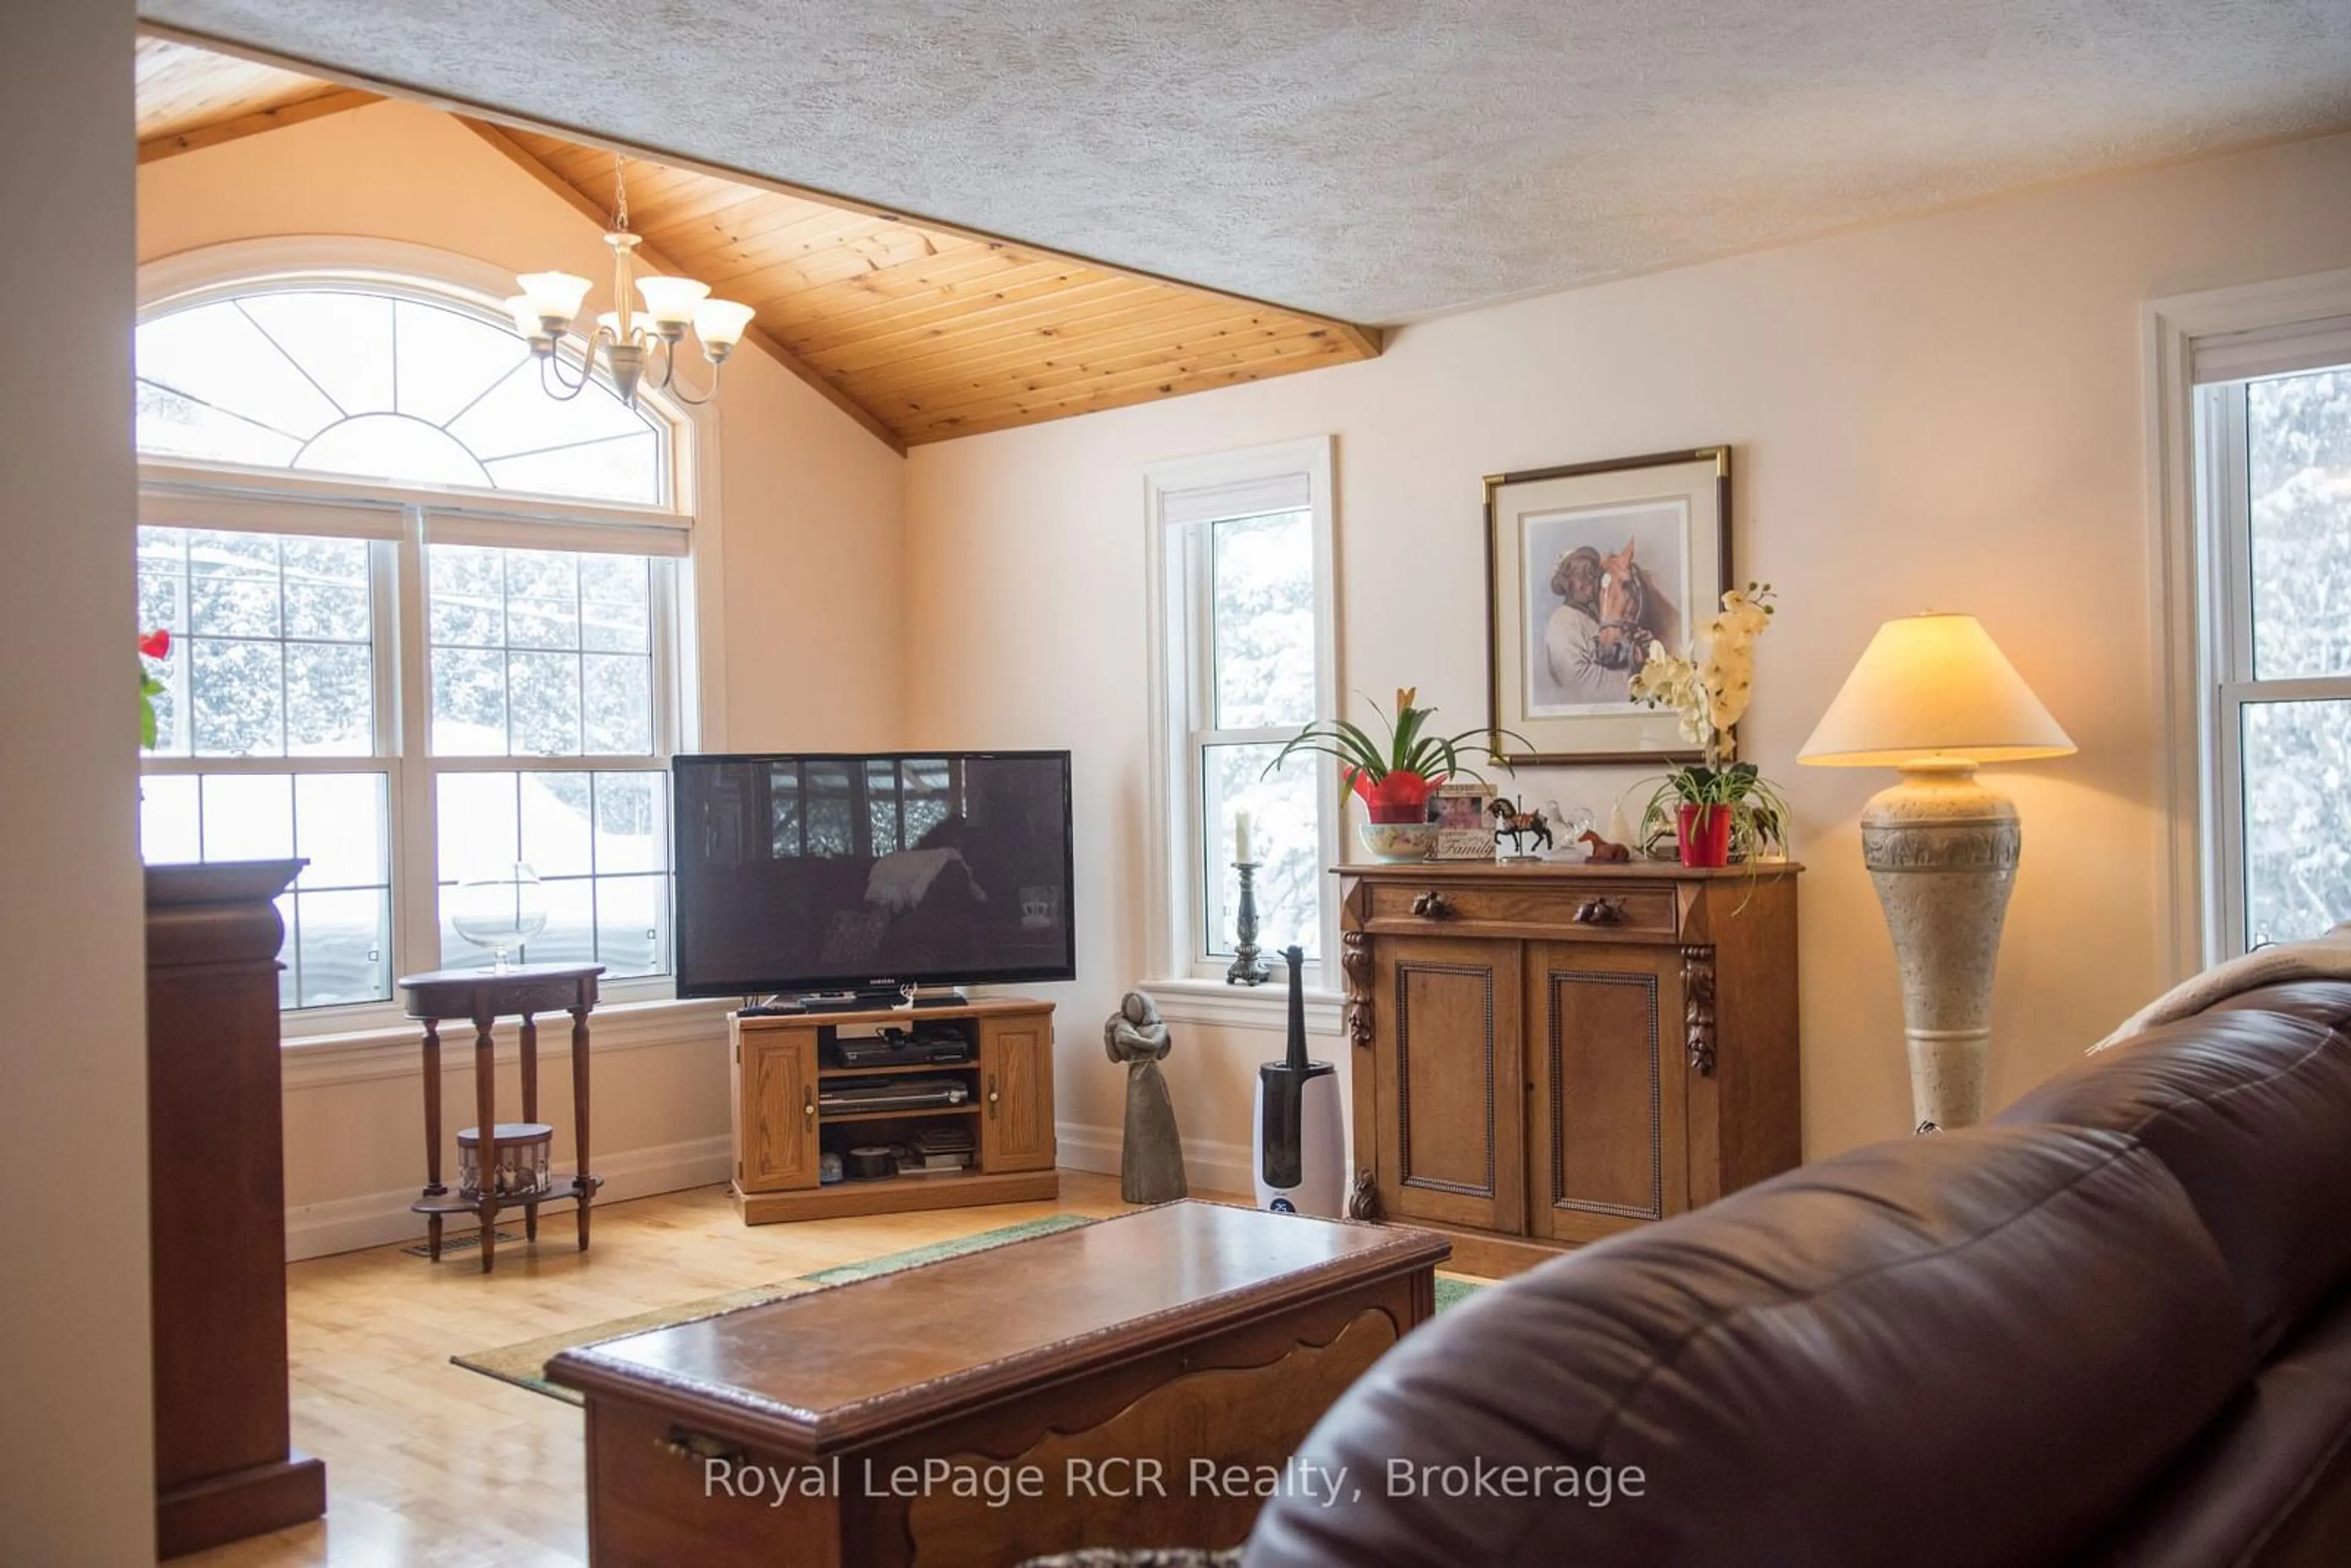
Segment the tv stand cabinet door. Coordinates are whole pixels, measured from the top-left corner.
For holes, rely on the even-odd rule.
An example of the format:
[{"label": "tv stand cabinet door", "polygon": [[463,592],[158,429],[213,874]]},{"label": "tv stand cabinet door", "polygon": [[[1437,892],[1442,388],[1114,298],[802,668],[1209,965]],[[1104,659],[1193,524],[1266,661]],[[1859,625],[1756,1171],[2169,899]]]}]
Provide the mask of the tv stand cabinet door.
[{"label": "tv stand cabinet door", "polygon": [[982,1171],[988,1174],[1052,1169],[1056,1156],[1051,1013],[1048,1011],[983,1019],[980,1049],[980,1152]]},{"label": "tv stand cabinet door", "polygon": [[747,1192],[813,1187],[820,1183],[817,1036],[813,1029],[744,1030],[741,1036],[737,1135],[740,1188]]}]

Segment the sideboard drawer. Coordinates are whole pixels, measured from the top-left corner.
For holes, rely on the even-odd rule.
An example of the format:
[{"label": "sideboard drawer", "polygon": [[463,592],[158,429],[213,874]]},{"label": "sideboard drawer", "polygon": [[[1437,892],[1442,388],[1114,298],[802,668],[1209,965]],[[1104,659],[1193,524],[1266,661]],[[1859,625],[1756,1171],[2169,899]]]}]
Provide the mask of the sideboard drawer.
[{"label": "sideboard drawer", "polygon": [[1433,932],[1463,924],[1556,931],[1605,933],[1611,936],[1672,939],[1677,931],[1677,898],[1672,886],[1628,885],[1595,879],[1587,886],[1543,888],[1451,883],[1432,879],[1426,886],[1405,882],[1371,885],[1369,919],[1386,929],[1425,928]]}]

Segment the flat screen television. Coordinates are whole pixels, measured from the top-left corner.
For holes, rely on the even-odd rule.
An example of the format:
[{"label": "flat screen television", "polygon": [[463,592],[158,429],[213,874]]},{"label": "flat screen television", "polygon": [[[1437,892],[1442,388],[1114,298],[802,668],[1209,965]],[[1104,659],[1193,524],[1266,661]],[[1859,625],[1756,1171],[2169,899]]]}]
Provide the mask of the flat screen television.
[{"label": "flat screen television", "polygon": [[677,756],[674,760],[676,977],[681,997],[716,997],[1059,980],[1074,978],[1070,753],[1063,751]]}]

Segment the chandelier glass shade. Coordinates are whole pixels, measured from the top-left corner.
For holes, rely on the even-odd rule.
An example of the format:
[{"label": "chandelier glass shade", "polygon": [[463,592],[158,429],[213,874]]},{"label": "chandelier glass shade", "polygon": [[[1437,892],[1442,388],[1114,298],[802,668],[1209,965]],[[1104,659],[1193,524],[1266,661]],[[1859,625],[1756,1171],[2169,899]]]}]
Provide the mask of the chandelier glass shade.
[{"label": "chandelier glass shade", "polygon": [[[706,403],[717,394],[721,369],[747,331],[755,311],[746,304],[709,297],[708,287],[690,278],[658,275],[635,276],[635,252],[643,241],[629,230],[625,189],[616,156],[614,225],[602,238],[613,252],[612,309],[598,313],[592,331],[580,334],[572,352],[581,366],[576,380],[565,371],[561,351],[593,287],[590,279],[558,270],[517,275],[522,293],[505,301],[515,324],[540,362],[542,386],[549,395],[565,401],[577,396],[593,376],[600,355],[614,388],[630,405],[643,384],[693,404]],[[677,361],[689,329],[712,369],[709,386],[697,396],[677,379]]]}]

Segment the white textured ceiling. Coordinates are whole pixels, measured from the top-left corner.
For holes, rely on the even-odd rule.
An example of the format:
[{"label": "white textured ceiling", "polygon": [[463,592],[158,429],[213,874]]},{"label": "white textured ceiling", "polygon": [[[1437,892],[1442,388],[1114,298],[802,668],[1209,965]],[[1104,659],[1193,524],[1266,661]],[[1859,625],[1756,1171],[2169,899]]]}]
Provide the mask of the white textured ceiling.
[{"label": "white textured ceiling", "polygon": [[148,18],[323,65],[1062,250],[1370,324],[1690,259],[2038,182],[2351,123],[2351,0],[142,0]]}]

